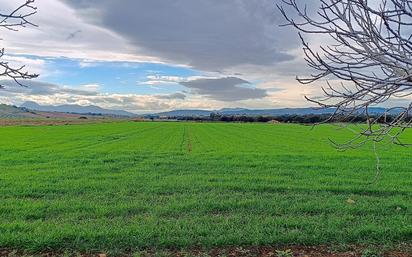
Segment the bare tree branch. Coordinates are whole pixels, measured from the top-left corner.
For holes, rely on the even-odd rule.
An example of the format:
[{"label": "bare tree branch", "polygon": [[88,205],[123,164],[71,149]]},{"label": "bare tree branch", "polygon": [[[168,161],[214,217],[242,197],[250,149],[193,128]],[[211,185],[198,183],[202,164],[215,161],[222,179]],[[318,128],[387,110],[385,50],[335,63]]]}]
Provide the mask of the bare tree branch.
[{"label": "bare tree branch", "polygon": [[[300,6],[297,0],[282,0],[284,4],[277,6],[288,23],[283,26],[293,26],[298,30],[302,43],[306,62],[316,73],[308,77],[296,79],[302,84],[313,84],[321,80],[327,80],[327,85],[321,89],[325,97],[315,99],[307,97],[308,101],[316,104],[323,108],[334,108],[335,111],[331,119],[338,115],[344,119],[357,115],[366,115],[368,119],[367,126],[362,128],[356,138],[338,147],[347,148],[356,147],[368,141],[380,142],[388,138],[395,144],[405,145],[398,139],[404,130],[411,127],[412,120],[410,115],[412,104],[387,109],[384,114],[372,117],[370,113],[370,107],[385,103],[390,100],[406,98],[412,94],[412,0],[320,0],[320,7],[315,16],[309,15],[306,6]],[[311,34],[324,35],[334,42],[327,45],[321,45],[317,50],[304,39],[305,34]],[[292,9],[297,15],[297,20],[292,18],[288,9]],[[393,120],[387,122],[386,115],[396,115]],[[342,81],[336,85],[332,83],[331,79]]]},{"label": "bare tree branch", "polygon": [[[16,31],[20,28],[28,26],[37,26],[29,20],[30,17],[37,13],[37,8],[33,5],[36,0],[26,0],[25,2],[9,13],[0,13],[0,28],[7,29],[7,30]],[[2,61],[4,58],[5,52],[4,48],[0,50],[0,77],[3,77],[14,80],[19,86],[24,86],[21,82],[21,80],[32,79],[38,77],[38,75],[29,73],[26,71],[24,71],[25,66],[17,67],[11,67],[8,62]],[[0,88],[3,88],[3,85],[0,85]]]}]

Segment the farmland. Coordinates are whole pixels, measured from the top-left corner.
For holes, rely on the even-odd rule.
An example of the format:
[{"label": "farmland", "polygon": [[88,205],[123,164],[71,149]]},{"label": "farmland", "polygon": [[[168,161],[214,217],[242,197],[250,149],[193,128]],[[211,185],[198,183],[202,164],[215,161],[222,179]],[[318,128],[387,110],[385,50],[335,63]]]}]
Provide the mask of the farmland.
[{"label": "farmland", "polygon": [[[141,249],[189,248],[196,246],[207,247],[288,245],[292,244],[305,245],[364,244],[394,245],[412,242],[412,166],[411,149],[384,144],[378,147],[382,171],[381,176],[374,183],[375,169],[375,156],[370,145],[354,150],[339,152],[328,143],[328,137],[342,142],[352,135],[329,125],[313,128],[299,125],[277,124],[165,123],[120,122],[116,123],[61,126],[22,126],[0,127],[0,248],[34,252],[51,251],[62,252],[67,249],[83,252],[115,251],[126,252]],[[412,139],[410,132],[404,137]]]}]

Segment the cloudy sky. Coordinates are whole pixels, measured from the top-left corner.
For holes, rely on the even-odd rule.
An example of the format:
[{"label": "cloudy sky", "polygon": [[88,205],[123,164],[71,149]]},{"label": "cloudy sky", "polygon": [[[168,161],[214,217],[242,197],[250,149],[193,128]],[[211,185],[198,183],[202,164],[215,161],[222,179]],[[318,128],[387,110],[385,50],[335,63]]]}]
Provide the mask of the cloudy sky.
[{"label": "cloudy sky", "polygon": [[[6,88],[0,91],[0,102],[18,105],[26,101],[34,101],[40,104],[65,104],[98,105],[106,108],[119,109],[140,113],[177,109],[217,109],[226,107],[268,108],[309,106],[302,96],[316,94],[316,88],[298,85],[294,76],[304,73],[307,69],[302,59],[301,47],[296,33],[293,29],[279,27],[284,22],[275,5],[280,0],[175,0],[171,1],[157,0],[37,0],[38,13],[30,19],[39,27],[26,27],[17,32],[2,31],[2,47],[6,47],[7,55],[3,58],[14,65],[26,64],[29,71],[40,74],[39,78],[27,83],[27,88],[18,87],[7,81],[2,81]],[[0,0],[0,12],[7,13],[25,0]]]}]

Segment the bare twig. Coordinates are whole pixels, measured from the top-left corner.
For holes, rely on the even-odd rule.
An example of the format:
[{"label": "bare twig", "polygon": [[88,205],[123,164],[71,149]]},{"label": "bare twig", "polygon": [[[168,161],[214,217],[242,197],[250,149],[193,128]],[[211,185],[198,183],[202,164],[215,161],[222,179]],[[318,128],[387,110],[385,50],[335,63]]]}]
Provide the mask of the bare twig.
[{"label": "bare twig", "polygon": [[[37,26],[29,20],[30,17],[37,13],[37,8],[33,5],[36,0],[25,0],[25,2],[19,6],[9,13],[0,13],[0,28],[7,29],[7,30],[16,31],[20,28],[28,26]],[[17,67],[11,67],[8,62],[4,61],[5,50],[1,48],[0,53],[0,76],[15,81],[17,85],[24,86],[21,82],[21,80],[32,79],[38,77],[38,75],[29,73],[26,71],[24,71],[25,66]],[[3,85],[0,85],[0,88],[3,88]]]}]

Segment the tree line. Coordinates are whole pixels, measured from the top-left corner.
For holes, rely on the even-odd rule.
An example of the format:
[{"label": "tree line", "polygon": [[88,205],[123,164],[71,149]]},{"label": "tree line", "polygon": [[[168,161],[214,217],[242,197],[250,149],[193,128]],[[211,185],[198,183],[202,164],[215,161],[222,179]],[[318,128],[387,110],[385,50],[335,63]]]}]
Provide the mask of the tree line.
[{"label": "tree line", "polygon": [[[289,115],[267,116],[259,115],[261,116],[239,115],[225,115],[217,113],[212,113],[208,116],[170,116],[165,119],[172,120],[184,121],[207,122],[229,122],[252,123],[267,123],[271,122],[278,123],[291,123],[306,124],[329,123],[333,123],[342,122],[343,118],[338,115],[334,115],[332,118],[330,114],[318,114],[296,115]],[[354,115],[349,117],[345,115],[345,122],[352,123],[365,123],[373,121],[377,123],[384,124],[392,122],[396,117],[395,115],[383,115],[378,114],[374,115]],[[149,118],[156,119],[160,117],[153,117],[155,116]],[[412,121],[412,116],[408,119]]]}]

